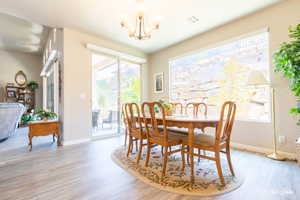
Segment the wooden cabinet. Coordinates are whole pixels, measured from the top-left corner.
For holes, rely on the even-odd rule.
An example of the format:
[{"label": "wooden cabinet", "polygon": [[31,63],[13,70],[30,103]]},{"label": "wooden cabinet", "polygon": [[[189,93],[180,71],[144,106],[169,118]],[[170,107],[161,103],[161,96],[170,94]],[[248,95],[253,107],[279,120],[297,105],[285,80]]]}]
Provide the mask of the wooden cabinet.
[{"label": "wooden cabinet", "polygon": [[57,138],[57,145],[60,146],[61,144],[61,140],[60,133],[59,128],[60,130],[60,125],[59,121],[33,121],[28,123],[29,127],[29,133],[28,138],[29,136],[29,140],[30,152],[32,149],[32,138],[36,136],[42,136],[53,135],[53,142],[55,139],[55,135]]}]

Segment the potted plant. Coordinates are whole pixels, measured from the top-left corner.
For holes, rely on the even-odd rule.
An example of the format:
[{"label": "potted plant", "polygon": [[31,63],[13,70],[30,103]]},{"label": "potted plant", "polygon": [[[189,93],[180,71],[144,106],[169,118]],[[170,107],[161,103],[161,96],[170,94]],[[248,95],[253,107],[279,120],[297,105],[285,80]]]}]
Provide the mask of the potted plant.
[{"label": "potted plant", "polygon": [[31,121],[34,121],[35,119],[35,117],[30,113],[26,113],[28,114],[24,114],[21,118],[21,124],[24,125]]},{"label": "potted plant", "polygon": [[[275,66],[275,72],[280,72],[284,75],[283,76],[289,79],[289,87],[296,97],[297,97],[298,101],[296,108],[291,108],[290,113],[298,115],[300,114],[300,24],[299,24],[294,27],[290,27],[289,30],[289,37],[292,39],[288,42],[285,42],[281,45],[279,49],[273,56],[273,58]],[[298,151],[297,155],[300,155],[300,148],[300,147],[297,146]],[[300,125],[300,119],[297,123],[297,125]],[[298,163],[300,164],[300,156],[299,157]],[[296,144],[300,146],[300,141],[299,143]]]},{"label": "potted plant", "polygon": [[39,108],[37,109],[36,110],[35,115],[38,119],[46,121],[50,119],[50,120],[53,119],[57,118],[57,114],[53,112]]},{"label": "potted plant", "polygon": [[165,110],[165,114],[168,116],[171,116],[173,113],[172,107],[173,108],[172,104],[166,103],[164,103],[163,106]]},{"label": "potted plant", "polygon": [[37,89],[39,86],[37,82],[35,81],[31,81],[27,84],[27,88],[31,90]]}]

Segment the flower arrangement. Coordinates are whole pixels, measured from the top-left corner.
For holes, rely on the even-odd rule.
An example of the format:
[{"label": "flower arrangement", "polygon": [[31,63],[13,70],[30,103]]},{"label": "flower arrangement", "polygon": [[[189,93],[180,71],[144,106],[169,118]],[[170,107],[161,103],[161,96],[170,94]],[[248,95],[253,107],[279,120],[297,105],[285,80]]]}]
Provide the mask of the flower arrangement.
[{"label": "flower arrangement", "polygon": [[35,121],[36,119],[36,117],[31,113],[26,113],[28,114],[24,114],[21,118],[21,124],[26,124],[31,121]]},{"label": "flower arrangement", "polygon": [[45,121],[49,119],[55,119],[57,116],[57,114],[51,111],[46,110],[39,108],[37,110],[36,108],[35,114],[34,114],[37,118],[41,120],[45,120]]},{"label": "flower arrangement", "polygon": [[[172,113],[173,105],[169,103],[167,103],[163,100],[160,99],[158,102],[161,103],[165,111],[165,114],[168,116],[172,115]],[[159,112],[159,108],[156,106],[154,109],[154,111],[158,113]]]}]

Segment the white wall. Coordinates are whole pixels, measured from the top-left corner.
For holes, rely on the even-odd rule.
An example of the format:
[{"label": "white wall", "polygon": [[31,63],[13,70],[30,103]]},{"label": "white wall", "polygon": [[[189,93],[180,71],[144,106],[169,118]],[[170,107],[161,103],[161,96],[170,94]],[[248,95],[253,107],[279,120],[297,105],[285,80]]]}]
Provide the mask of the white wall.
[{"label": "white wall", "polygon": [[95,36],[69,29],[64,29],[64,38],[63,36],[64,44],[64,50],[63,85],[63,105],[64,109],[63,114],[63,125],[64,143],[66,144],[89,139],[92,131],[91,114],[92,90],[91,86],[92,76],[92,52],[84,46],[89,43],[140,57],[146,58],[146,55],[140,51],[118,43],[114,42]]},{"label": "white wall", "polygon": [[36,107],[42,107],[42,80],[40,74],[42,67],[42,57],[40,56],[27,53],[24,53],[13,51],[0,50],[0,102],[4,100],[4,88],[8,82],[17,84],[15,82],[15,75],[18,71],[22,70],[26,74],[28,82],[32,80],[38,82],[39,87],[36,91]]},{"label": "white wall", "polygon": [[[283,2],[262,10],[258,12],[212,30],[155,53],[149,56],[150,63],[149,84],[150,98],[153,100],[168,96],[169,90],[168,63],[168,59],[178,56],[203,48],[207,47],[220,42],[268,27],[270,28],[270,59],[272,54],[277,50],[281,42],[288,40],[288,26],[300,23],[300,0],[287,0]],[[287,143],[279,147],[281,151],[290,152],[295,152],[295,139],[300,136],[299,133],[300,127],[296,127],[296,120],[288,113],[289,109],[296,105],[295,97],[291,93],[288,88],[288,80],[281,78],[280,74],[275,74],[273,65],[270,66],[271,76],[271,80],[277,89],[276,100],[277,119],[276,119],[278,134],[287,137]],[[271,123],[236,122],[232,138],[233,142],[267,148],[272,148],[272,130]],[[153,93],[153,74],[158,72],[164,72],[165,78],[165,84],[164,93],[160,94]],[[199,23],[206,23],[204,19]]]}]

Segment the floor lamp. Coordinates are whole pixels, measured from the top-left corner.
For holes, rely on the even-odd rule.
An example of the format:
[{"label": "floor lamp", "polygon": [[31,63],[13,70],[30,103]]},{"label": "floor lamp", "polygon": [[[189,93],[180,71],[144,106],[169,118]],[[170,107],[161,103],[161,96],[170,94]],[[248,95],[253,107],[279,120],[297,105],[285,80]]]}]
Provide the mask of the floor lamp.
[{"label": "floor lamp", "polygon": [[[285,158],[279,154],[278,155],[277,148],[277,136],[275,120],[275,89],[272,87],[270,87],[271,91],[271,97],[272,109],[271,107],[272,119],[273,137],[273,149],[274,147],[273,153],[267,155],[267,157],[276,160],[285,160]],[[247,84],[250,86],[254,86],[255,87],[269,84],[265,77],[264,76],[260,71],[252,71],[249,76]]]}]

